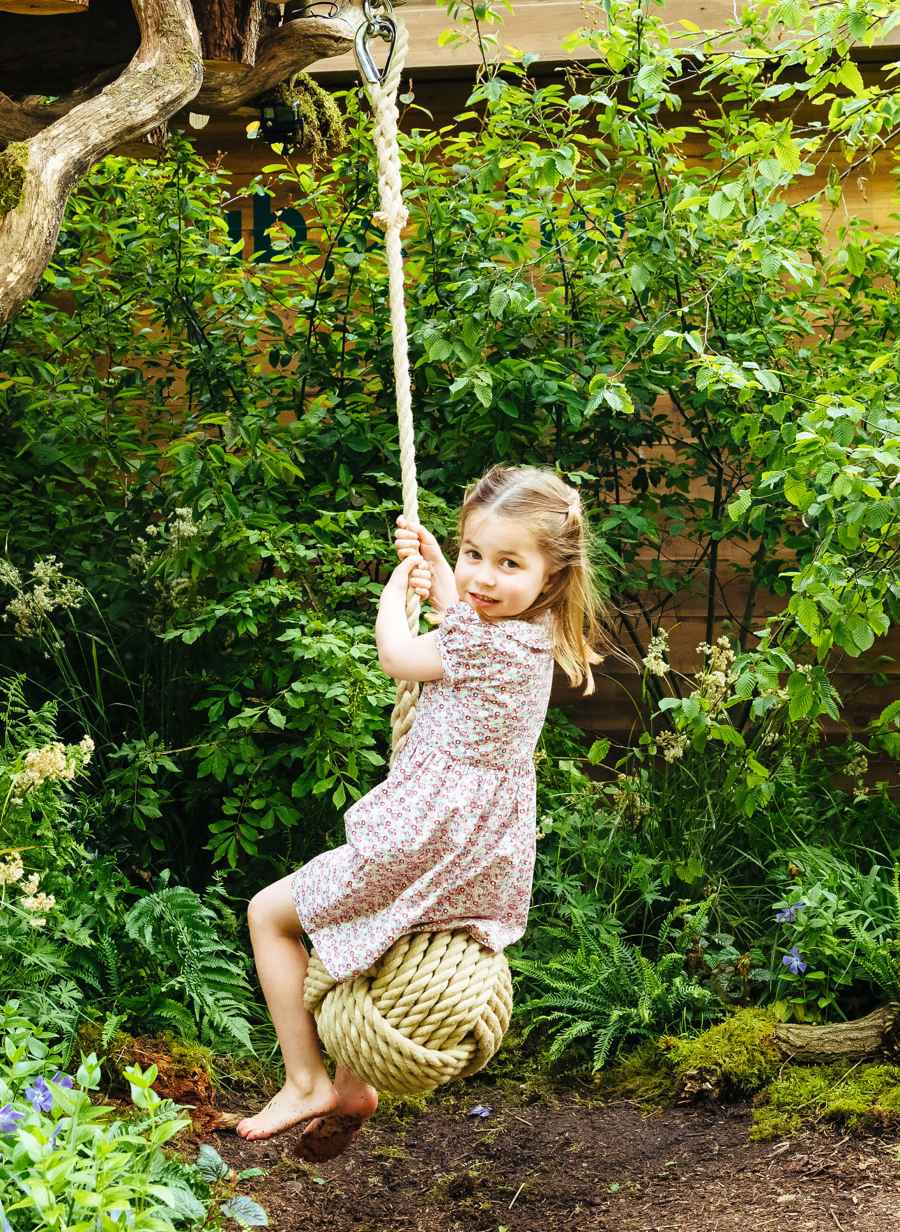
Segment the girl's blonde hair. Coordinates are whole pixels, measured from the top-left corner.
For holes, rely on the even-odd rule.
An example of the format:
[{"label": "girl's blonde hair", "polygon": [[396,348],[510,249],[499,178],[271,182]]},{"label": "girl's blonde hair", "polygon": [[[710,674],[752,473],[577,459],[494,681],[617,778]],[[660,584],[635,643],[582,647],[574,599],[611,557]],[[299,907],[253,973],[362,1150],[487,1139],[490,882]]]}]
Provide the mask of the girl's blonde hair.
[{"label": "girl's blonde hair", "polygon": [[592,537],[582,510],[579,493],[549,468],[496,465],[466,490],[458,521],[459,543],[464,539],[466,521],[474,512],[486,512],[518,521],[531,533],[553,576],[537,600],[516,618],[528,620],[547,610],[552,614],[553,656],[574,688],[584,684],[583,695],[591,695],[596,689],[591,667],[603,660],[595,647],[601,643],[606,651],[613,649],[604,627],[607,622],[606,608],[594,580],[591,561]]}]

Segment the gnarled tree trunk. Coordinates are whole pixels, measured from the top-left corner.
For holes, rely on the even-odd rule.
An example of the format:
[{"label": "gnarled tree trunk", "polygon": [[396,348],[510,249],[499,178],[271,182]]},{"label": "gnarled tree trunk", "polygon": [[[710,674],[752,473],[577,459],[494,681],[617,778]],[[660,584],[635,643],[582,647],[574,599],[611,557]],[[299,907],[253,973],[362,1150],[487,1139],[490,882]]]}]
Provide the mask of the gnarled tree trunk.
[{"label": "gnarled tree trunk", "polygon": [[32,293],[54,251],[65,205],[72,187],[92,164],[121,144],[147,133],[195,96],[203,80],[199,34],[190,0],[132,0],[141,38],[139,49],[120,77],[27,140],[9,145],[0,156],[0,323],[5,323]]}]

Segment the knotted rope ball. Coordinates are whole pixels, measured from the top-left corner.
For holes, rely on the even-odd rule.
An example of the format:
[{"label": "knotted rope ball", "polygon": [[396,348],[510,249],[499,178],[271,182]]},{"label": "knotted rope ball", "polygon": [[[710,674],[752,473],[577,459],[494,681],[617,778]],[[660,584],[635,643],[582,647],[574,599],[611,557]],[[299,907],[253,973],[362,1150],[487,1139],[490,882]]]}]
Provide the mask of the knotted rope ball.
[{"label": "knotted rope ball", "polygon": [[449,1080],[469,1076],[482,1068],[497,1051],[509,1022],[512,1006],[512,983],[506,958],[483,947],[463,930],[405,934],[364,974],[336,983],[313,951],[305,980],[305,1004],[316,1020],[320,1038],[331,1057],[380,1091],[399,1095],[429,1091]]}]

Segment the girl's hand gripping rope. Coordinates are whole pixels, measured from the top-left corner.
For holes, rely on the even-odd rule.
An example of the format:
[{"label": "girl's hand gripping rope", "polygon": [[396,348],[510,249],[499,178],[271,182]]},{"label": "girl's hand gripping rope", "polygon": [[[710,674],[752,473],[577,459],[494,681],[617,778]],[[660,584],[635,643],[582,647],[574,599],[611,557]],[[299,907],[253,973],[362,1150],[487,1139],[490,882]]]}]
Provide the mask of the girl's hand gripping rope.
[{"label": "girl's hand gripping rope", "polygon": [[420,524],[409,522],[401,515],[396,519],[395,542],[399,558],[403,561],[411,552],[420,555],[430,571],[431,584],[429,597],[432,607],[441,613],[459,599],[453,570],[445,558],[436,538]]},{"label": "girl's hand gripping rope", "polygon": [[405,601],[406,592],[408,588],[413,589],[421,599],[427,598],[431,587],[431,569],[416,552],[406,556],[395,568],[386,584],[386,589],[391,588],[399,592]]}]

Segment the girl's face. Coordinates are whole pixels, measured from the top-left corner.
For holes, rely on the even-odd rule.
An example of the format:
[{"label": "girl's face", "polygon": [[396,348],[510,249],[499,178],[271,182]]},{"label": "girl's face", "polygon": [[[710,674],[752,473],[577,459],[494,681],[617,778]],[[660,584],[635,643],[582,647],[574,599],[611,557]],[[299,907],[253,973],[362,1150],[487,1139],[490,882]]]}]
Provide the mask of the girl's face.
[{"label": "girl's face", "polygon": [[475,609],[483,618],[491,620],[514,617],[529,608],[546,586],[552,575],[530,532],[514,520],[484,511],[469,515],[464,528],[464,536],[455,568],[455,576],[459,598]]}]

